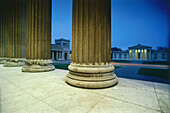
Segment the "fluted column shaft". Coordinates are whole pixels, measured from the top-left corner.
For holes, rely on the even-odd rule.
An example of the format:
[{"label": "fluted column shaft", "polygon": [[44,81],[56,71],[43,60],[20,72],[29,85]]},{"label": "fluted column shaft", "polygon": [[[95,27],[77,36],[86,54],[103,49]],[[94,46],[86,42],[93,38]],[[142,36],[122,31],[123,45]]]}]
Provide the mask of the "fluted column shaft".
[{"label": "fluted column shaft", "polygon": [[99,63],[97,64],[105,63],[109,63],[111,59],[111,50],[110,52],[111,44],[111,1],[109,0],[73,0],[73,18],[72,31],[73,29],[72,36],[72,44],[73,42],[72,51],[73,51],[72,56],[72,62],[74,63],[78,63],[82,64],[83,63],[88,64],[92,64]]},{"label": "fluted column shaft", "polygon": [[5,65],[3,66],[12,67],[18,66],[22,66],[24,65],[25,57],[25,53],[26,35],[26,2],[22,0],[8,0],[10,1],[10,5],[8,2],[8,33],[7,50],[7,57],[8,59]]},{"label": "fluted column shaft", "polygon": [[[46,66],[49,65],[52,63],[50,59],[51,59],[51,2],[53,1],[49,0],[27,0],[27,23],[26,42],[26,65],[23,69],[22,71],[45,71],[52,70],[55,68]],[[38,66],[40,68],[34,68]]]},{"label": "fluted column shaft", "polygon": [[8,35],[7,32],[8,30],[7,17],[8,19],[7,15],[8,17],[7,12],[7,1],[1,1],[0,6],[0,63],[2,64],[6,63],[7,52],[6,48]]},{"label": "fluted column shaft", "polygon": [[73,0],[73,10],[72,31],[72,62],[70,66],[69,67],[70,72],[67,74],[66,78],[66,82],[72,85],[80,87],[89,88],[101,88],[111,86],[118,82],[115,74],[113,73],[114,68],[112,64],[110,64],[111,58],[111,0]]}]

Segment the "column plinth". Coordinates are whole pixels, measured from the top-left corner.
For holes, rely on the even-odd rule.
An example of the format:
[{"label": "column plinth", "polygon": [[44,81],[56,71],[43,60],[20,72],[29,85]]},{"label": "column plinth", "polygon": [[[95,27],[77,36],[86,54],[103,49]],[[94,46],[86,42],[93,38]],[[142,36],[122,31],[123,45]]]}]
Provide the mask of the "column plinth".
[{"label": "column plinth", "polygon": [[6,62],[6,58],[4,57],[0,57],[0,64],[5,64]]},{"label": "column plinth", "polygon": [[89,65],[75,64],[71,63],[68,68],[69,68],[69,72],[65,78],[66,82],[74,86],[88,88],[103,88],[107,87],[112,86],[118,82],[117,79],[117,78],[113,71],[114,70],[114,66],[112,64],[102,65]]},{"label": "column plinth", "polygon": [[25,58],[7,58],[6,60],[6,64],[5,62],[4,67],[21,67],[25,65]]},{"label": "column plinth", "polygon": [[55,69],[56,68],[52,65],[52,61],[50,60],[41,60],[37,59],[39,60],[35,59],[37,60],[27,60],[25,61],[25,65],[22,69],[23,72],[40,72],[51,71]]},{"label": "column plinth", "polygon": [[68,66],[69,72],[66,77],[65,80],[68,84],[78,87],[89,88],[102,88],[109,87],[115,85],[118,81],[116,76],[113,71],[114,71],[114,66],[110,63],[111,61],[111,0],[73,0],[73,8],[72,41],[72,63]]}]

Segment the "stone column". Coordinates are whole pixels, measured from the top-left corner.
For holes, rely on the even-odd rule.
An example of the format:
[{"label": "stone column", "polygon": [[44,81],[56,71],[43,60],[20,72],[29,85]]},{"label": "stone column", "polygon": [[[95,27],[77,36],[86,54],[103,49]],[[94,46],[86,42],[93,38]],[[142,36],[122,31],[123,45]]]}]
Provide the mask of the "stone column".
[{"label": "stone column", "polygon": [[11,3],[9,4],[8,2],[8,19],[7,17],[8,25],[8,33],[7,50],[7,62],[3,65],[6,67],[14,67],[23,66],[25,62],[25,42],[26,24],[25,26],[26,20],[26,14],[25,16],[26,10],[26,2],[22,0],[14,0],[12,1],[7,1]]},{"label": "stone column", "polygon": [[114,66],[110,63],[111,61],[111,53],[110,48],[111,50],[111,0],[73,0],[73,16],[72,23],[73,21],[72,28],[72,62],[69,66],[69,72],[66,77],[65,80],[68,84],[70,84],[74,86],[88,88],[102,88],[111,86],[115,85],[118,81],[116,76],[113,71],[114,70]]},{"label": "stone column", "polygon": [[61,60],[63,56],[63,52],[61,50],[60,56],[61,54],[60,58]]},{"label": "stone column", "polygon": [[136,56],[136,60],[138,60],[138,50],[136,48],[136,54],[135,52]]},{"label": "stone column", "polygon": [[150,49],[149,52],[150,56],[149,54],[150,57],[150,60],[152,60],[151,51]]},{"label": "stone column", "polygon": [[7,9],[8,1],[0,1],[0,64],[5,64],[6,62],[6,58],[7,52],[6,48],[8,36],[7,37],[8,33],[7,35],[8,27],[7,21],[8,17],[8,11]]},{"label": "stone column", "polygon": [[145,60],[145,52],[143,48],[143,60]]},{"label": "stone column", "polygon": [[52,51],[51,50],[52,54],[52,60],[54,60],[54,53],[56,52]]},{"label": "stone column", "polygon": [[146,49],[146,60],[148,60],[148,51]]},{"label": "stone column", "polygon": [[64,54],[64,51],[62,51],[62,60],[65,60],[64,56],[65,58]]},{"label": "stone column", "polygon": [[135,59],[135,48],[134,50],[134,61]]},{"label": "stone column", "polygon": [[131,52],[130,51],[132,50],[129,50],[129,59],[132,59],[130,58],[131,56]]},{"label": "stone column", "polygon": [[58,51],[56,51],[56,60],[58,60]]},{"label": "stone column", "polygon": [[23,72],[39,72],[50,71],[55,69],[53,65],[52,66],[51,55],[51,14],[51,0],[28,0],[27,3],[27,26],[26,39],[27,43],[26,48],[26,60],[25,65],[22,69]]}]

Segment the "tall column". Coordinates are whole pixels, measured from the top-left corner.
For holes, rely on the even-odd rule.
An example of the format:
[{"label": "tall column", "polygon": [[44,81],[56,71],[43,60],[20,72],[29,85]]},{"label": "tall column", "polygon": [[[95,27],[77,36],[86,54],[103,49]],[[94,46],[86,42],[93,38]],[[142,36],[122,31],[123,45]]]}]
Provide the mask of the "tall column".
[{"label": "tall column", "polygon": [[23,66],[25,63],[25,54],[26,36],[26,24],[25,26],[26,20],[26,14],[25,16],[26,10],[26,2],[22,0],[13,0],[12,2],[11,0],[8,9],[8,36],[7,49],[8,53],[7,54],[7,62],[3,65],[6,67],[14,67]]},{"label": "tall column", "polygon": [[148,60],[148,51],[146,49],[146,60]]},{"label": "tall column", "polygon": [[23,72],[39,72],[50,71],[55,69],[53,65],[52,66],[51,55],[51,14],[51,0],[28,0],[27,3],[27,23],[26,42],[27,40],[26,49],[26,60],[25,65],[22,69]]},{"label": "tall column", "polygon": [[58,51],[56,51],[56,60],[58,60]]},{"label": "tall column", "polygon": [[114,66],[110,63],[111,61],[111,50],[110,52],[111,46],[111,0],[73,0],[73,16],[72,23],[73,21],[72,28],[72,62],[69,66],[69,72],[66,77],[65,80],[68,84],[70,84],[74,86],[88,88],[102,88],[111,86],[115,85],[118,81],[116,76],[113,71],[114,70]]},{"label": "tall column", "polygon": [[64,60],[64,51],[62,51],[62,60]]},{"label": "tall column", "polygon": [[144,55],[144,48],[143,51],[143,61],[145,56]]},{"label": "tall column", "polygon": [[138,50],[136,50],[136,60],[138,60]]},{"label": "tall column", "polygon": [[134,61],[136,59],[135,56],[135,48],[134,51]]},{"label": "tall column", "polygon": [[54,60],[54,53],[56,52],[52,51],[51,50],[52,54],[52,60]]},{"label": "tall column", "polygon": [[150,56],[149,54],[150,58],[149,60],[152,60],[151,51],[150,49],[149,52]]},{"label": "tall column", "polygon": [[6,49],[7,45],[6,47],[7,43],[7,38],[8,40],[7,31],[8,27],[7,20],[8,16],[7,18],[8,14],[7,16],[8,11],[7,9],[8,1],[1,1],[0,4],[0,64],[5,64],[6,62],[6,57],[7,51]]}]

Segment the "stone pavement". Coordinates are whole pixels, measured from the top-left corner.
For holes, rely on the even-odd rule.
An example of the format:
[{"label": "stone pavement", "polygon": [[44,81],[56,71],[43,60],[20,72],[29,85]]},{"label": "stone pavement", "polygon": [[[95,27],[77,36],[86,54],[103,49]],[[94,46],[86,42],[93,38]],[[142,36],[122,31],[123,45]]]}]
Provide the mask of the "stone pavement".
[{"label": "stone pavement", "polygon": [[169,100],[170,93],[170,85],[160,83],[143,81],[139,80],[134,80],[122,78],[118,78],[119,82],[116,86],[104,89],[85,89],[73,87],[65,83],[64,78],[69,71],[56,69],[56,70],[50,72],[32,73],[25,73],[21,72],[21,67],[4,67],[0,64],[0,113],[169,113],[170,109],[170,98]]}]

